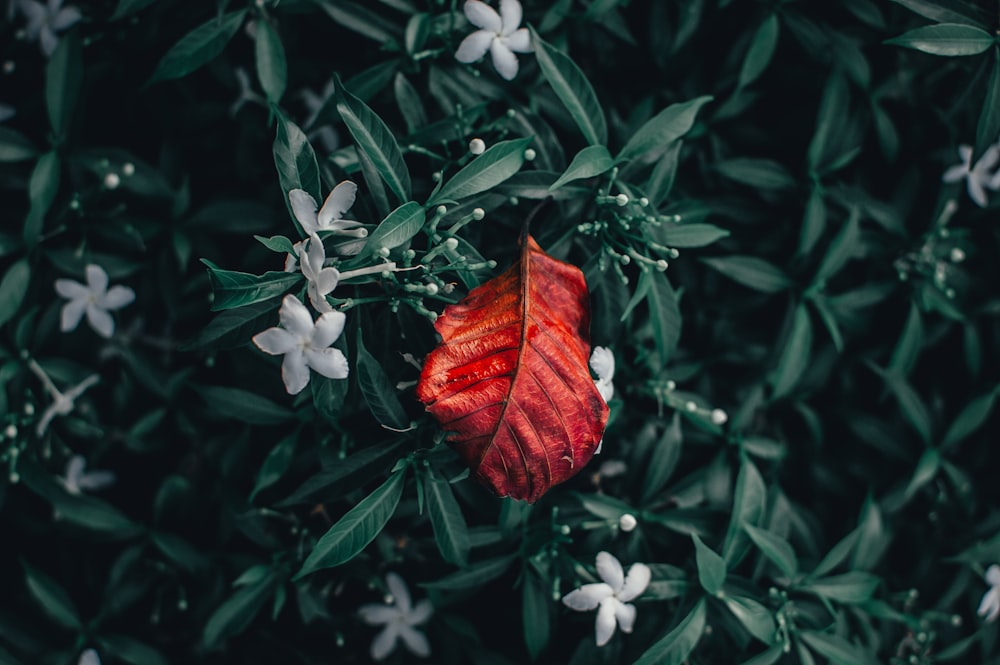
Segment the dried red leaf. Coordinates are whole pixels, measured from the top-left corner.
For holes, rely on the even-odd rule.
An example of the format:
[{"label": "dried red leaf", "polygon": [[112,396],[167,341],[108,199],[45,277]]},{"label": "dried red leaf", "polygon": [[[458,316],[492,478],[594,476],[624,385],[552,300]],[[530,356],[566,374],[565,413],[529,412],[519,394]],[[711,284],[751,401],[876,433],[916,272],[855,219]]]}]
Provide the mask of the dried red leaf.
[{"label": "dried red leaf", "polygon": [[443,341],[426,357],[416,395],[449,434],[447,440],[469,464],[474,475],[499,495],[535,502],[552,486],[566,480],[586,466],[602,437],[609,410],[596,388],[588,369],[590,312],[587,287],[581,270],[545,254],[530,235],[522,242],[521,257],[506,272],[472,290],[461,302],[448,306],[434,324]]}]

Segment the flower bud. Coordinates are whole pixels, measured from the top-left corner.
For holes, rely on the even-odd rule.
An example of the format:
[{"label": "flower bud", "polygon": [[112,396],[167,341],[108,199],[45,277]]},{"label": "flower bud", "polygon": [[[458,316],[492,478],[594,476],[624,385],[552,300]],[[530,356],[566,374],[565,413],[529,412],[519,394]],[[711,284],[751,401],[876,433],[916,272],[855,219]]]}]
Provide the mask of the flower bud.
[{"label": "flower bud", "polygon": [[128,176],[132,176],[135,172],[135,168],[134,164],[130,162],[126,162],[122,167],[122,171],[123,175]]},{"label": "flower bud", "polygon": [[630,532],[634,530],[637,525],[637,520],[633,514],[625,513],[619,518],[619,527],[622,532]]},{"label": "flower bud", "polygon": [[536,150],[529,148],[524,151],[524,159],[527,161],[531,161],[535,159],[537,155]]},{"label": "flower bud", "polygon": [[103,183],[106,188],[110,190],[116,189],[120,183],[120,178],[117,173],[109,172],[104,176]]},{"label": "flower bud", "polygon": [[721,426],[727,422],[728,418],[727,414],[724,410],[720,409],[714,409],[711,413],[711,420],[713,424]]},{"label": "flower bud", "polygon": [[485,143],[482,139],[478,138],[474,138],[468,143],[469,152],[474,155],[480,155],[485,151],[486,147]]}]

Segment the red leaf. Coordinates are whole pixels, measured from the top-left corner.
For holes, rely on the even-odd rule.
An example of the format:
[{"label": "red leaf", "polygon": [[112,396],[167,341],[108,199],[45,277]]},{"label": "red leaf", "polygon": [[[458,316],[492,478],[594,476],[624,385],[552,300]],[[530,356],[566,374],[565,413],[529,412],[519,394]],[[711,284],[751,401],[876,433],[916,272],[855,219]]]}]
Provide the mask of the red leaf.
[{"label": "red leaf", "polygon": [[530,235],[522,244],[521,257],[506,272],[472,290],[461,302],[448,306],[434,324],[443,341],[426,357],[416,395],[449,434],[448,441],[469,465],[474,475],[498,494],[534,502],[552,486],[568,479],[585,467],[602,437],[609,410],[596,388],[588,368],[590,311],[587,287],[580,269],[546,255]]}]

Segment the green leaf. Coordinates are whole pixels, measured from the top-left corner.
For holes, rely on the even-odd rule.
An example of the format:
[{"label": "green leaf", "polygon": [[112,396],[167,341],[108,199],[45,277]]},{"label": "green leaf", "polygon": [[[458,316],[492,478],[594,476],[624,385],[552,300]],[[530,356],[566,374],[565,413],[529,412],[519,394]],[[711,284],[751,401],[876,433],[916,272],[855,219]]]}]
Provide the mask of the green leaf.
[{"label": "green leaf", "polygon": [[301,226],[292,213],[287,194],[293,189],[301,189],[307,192],[317,201],[322,201],[319,169],[315,153],[305,134],[298,126],[283,115],[278,113],[277,130],[272,152],[286,206],[298,231],[302,232]]},{"label": "green leaf", "polygon": [[497,142],[451,177],[428,201],[425,207],[430,207],[446,201],[457,201],[488,190],[505,181],[517,172],[523,164],[525,150],[532,140],[531,137]]},{"label": "green leaf", "polygon": [[749,548],[749,540],[745,530],[746,526],[759,524],[764,516],[767,498],[767,490],[759,471],[749,459],[743,459],[735,485],[732,512],[722,552],[724,559],[729,567],[735,567]]},{"label": "green leaf", "polygon": [[526,647],[532,661],[536,661],[549,642],[551,629],[551,621],[550,610],[551,604],[549,584],[530,566],[526,566],[522,580],[522,608],[523,626]]},{"label": "green leaf", "polygon": [[664,222],[658,227],[651,228],[650,232],[655,238],[656,242],[668,247],[683,249],[684,248],[704,247],[730,235],[729,231],[711,224],[701,223],[670,223]]},{"label": "green leaf", "polygon": [[957,23],[941,23],[914,29],[883,43],[907,47],[931,54],[951,57],[976,55],[985,51],[995,44],[996,40],[989,32],[974,26]]},{"label": "green leaf", "polygon": [[975,164],[985,152],[992,143],[996,142],[1000,133],[1000,48],[994,46],[993,55],[992,71],[977,125],[976,140],[973,154],[970,163]]},{"label": "green leaf", "polygon": [[[980,428],[989,416],[995,403],[997,395],[997,389],[982,395],[978,396],[966,405],[949,427],[942,440],[941,447],[946,449],[962,441]],[[2,293],[2,285],[0,285],[0,293]]]},{"label": "green leaf", "polygon": [[405,476],[405,469],[394,473],[378,488],[348,512],[321,537],[293,580],[297,580],[318,570],[338,566],[352,559],[364,549],[381,531],[392,516],[401,497]]},{"label": "green leaf", "polygon": [[206,259],[200,259],[208,268],[213,294],[212,310],[216,311],[240,307],[282,296],[290,289],[301,282],[302,274],[273,271],[265,273],[260,276],[222,269]]},{"label": "green leaf", "polygon": [[845,78],[840,73],[839,69],[835,69],[828,79],[819,104],[816,127],[808,149],[807,163],[811,173],[818,173],[827,168],[834,155],[844,148],[842,138],[844,122],[849,115],[849,92]]},{"label": "green leaf", "polygon": [[829,305],[829,299],[820,294],[812,294],[807,301],[812,305],[827,330],[838,353],[842,353],[844,348],[844,341],[835,315]]},{"label": "green leaf", "polygon": [[371,160],[388,187],[395,194],[399,201],[408,201],[411,197],[411,184],[410,175],[398,145],[391,131],[382,120],[366,104],[346,90],[339,78],[335,77],[337,109],[360,151],[364,151]]},{"label": "green leaf", "polygon": [[826,226],[826,220],[827,214],[823,188],[817,185],[812,188],[803,216],[802,227],[799,240],[798,253],[802,255],[809,254],[821,237]]},{"label": "green leaf", "polygon": [[775,643],[776,629],[775,620],[770,610],[765,606],[752,598],[745,596],[735,596],[725,595],[722,599],[727,608],[746,630],[764,644],[769,645]]},{"label": "green leaf", "polygon": [[723,558],[702,542],[697,534],[691,534],[695,546],[696,562],[700,584],[705,591],[713,596],[719,594],[727,574],[726,564]]},{"label": "green leaf", "polygon": [[764,158],[733,158],[716,163],[715,168],[721,175],[732,180],[758,189],[771,190],[789,189],[796,187],[796,181],[784,166],[773,160]]},{"label": "green leaf", "polygon": [[918,14],[938,23],[960,23],[987,28],[991,25],[993,17],[985,7],[978,5],[973,1],[953,0],[891,0]]},{"label": "green leaf", "polygon": [[788,541],[768,531],[756,527],[750,524],[744,524],[743,528],[757,547],[779,570],[785,576],[791,578],[797,574],[798,568],[798,562],[794,551]]},{"label": "green leaf", "polygon": [[0,163],[9,163],[28,160],[36,158],[39,154],[38,150],[28,138],[19,132],[9,127],[0,127]]},{"label": "green leaf", "polygon": [[878,661],[871,656],[869,652],[854,645],[839,636],[813,630],[801,630],[796,633],[802,641],[818,654],[828,659],[830,665],[878,665]]},{"label": "green leaf", "polygon": [[194,29],[179,40],[161,59],[147,85],[160,81],[183,77],[203,66],[220,54],[242,24],[247,12],[246,8],[214,18]]},{"label": "green leaf", "polygon": [[397,396],[394,386],[375,357],[365,347],[362,336],[359,329],[357,339],[357,354],[356,367],[359,386],[366,402],[377,421],[383,425],[396,430],[403,430],[410,426],[410,421]]},{"label": "green leaf", "polygon": [[77,630],[83,627],[79,615],[67,592],[50,577],[22,561],[26,583],[30,594],[42,610],[61,627],[72,630]]},{"label": "green leaf", "polygon": [[503,575],[519,556],[515,554],[489,559],[474,563],[468,567],[432,582],[422,583],[421,586],[430,590],[439,591],[465,591],[471,588],[479,587]]},{"label": "green leaf", "polygon": [[256,21],[255,50],[257,75],[263,90],[271,103],[278,104],[285,91],[287,83],[287,67],[285,51],[279,35],[270,21],[262,17]]},{"label": "green leaf", "polygon": [[393,88],[397,106],[406,124],[408,134],[413,134],[428,124],[427,113],[419,93],[413,85],[402,72],[397,72],[394,79]]},{"label": "green leaf", "polygon": [[463,567],[467,565],[470,544],[467,525],[449,482],[433,473],[429,473],[424,476],[427,507],[437,545],[442,557],[450,563]]},{"label": "green leaf", "polygon": [[120,0],[115,10],[109,20],[114,21],[128,16],[135,13],[156,2],[158,0]]},{"label": "green leaf", "polygon": [[614,163],[606,147],[602,145],[590,145],[576,154],[568,167],[550,187],[548,191],[554,191],[566,183],[574,180],[593,177],[602,174],[611,169]]},{"label": "green leaf", "polygon": [[686,662],[688,658],[700,640],[705,628],[706,616],[705,601],[701,598],[684,620],[665,636],[643,653],[632,665],[681,665]]},{"label": "green leaf", "polygon": [[338,460],[334,466],[318,473],[307,480],[288,497],[277,503],[278,508],[308,503],[323,503],[335,500],[362,487],[373,479],[389,470],[398,461],[402,441],[398,440],[391,443],[372,444],[345,458]]},{"label": "green leaf", "polygon": [[797,383],[809,364],[813,337],[812,326],[808,312],[804,304],[799,304],[795,311],[792,326],[771,380],[772,386],[772,399],[776,400],[788,395]]},{"label": "green leaf", "polygon": [[533,28],[529,26],[531,33],[531,42],[534,47],[538,63],[546,79],[581,131],[585,139],[592,145],[604,145],[607,141],[607,127],[603,110],[589,81],[576,64],[566,55],[555,49],[541,38]]},{"label": "green leaf", "polygon": [[30,205],[29,213],[23,229],[23,241],[29,247],[34,247],[43,229],[45,217],[55,198],[59,186],[61,161],[57,152],[53,150],[44,154],[39,158],[31,175],[28,186],[28,190]]},{"label": "green leaf", "polygon": [[9,267],[0,282],[0,326],[4,325],[14,317],[24,300],[28,289],[31,273],[30,267],[26,259],[21,259]]},{"label": "green leaf", "polygon": [[262,331],[274,323],[276,310],[278,306],[274,301],[267,300],[249,305],[223,311],[212,319],[195,337],[182,343],[179,348],[182,351],[212,351],[239,347],[248,343],[253,335]]},{"label": "green leaf", "polygon": [[359,260],[368,257],[382,247],[391,250],[403,245],[413,238],[423,228],[425,221],[425,211],[418,203],[410,201],[400,206],[391,212],[374,230],[368,238],[364,248],[359,255]]},{"label": "green leaf", "polygon": [[212,648],[225,639],[241,633],[248,628],[250,624],[271,597],[278,582],[273,571],[269,571],[252,583],[241,587],[215,609],[204,626],[202,641],[207,648]]},{"label": "green leaf", "polygon": [[205,570],[211,561],[201,550],[179,536],[169,533],[153,531],[150,535],[150,540],[158,550],[185,571],[195,573]]},{"label": "green leaf", "polygon": [[[344,379],[331,379],[315,373],[310,380],[310,390],[314,407],[320,416],[332,424],[339,423],[339,415],[344,404],[348,388],[348,381]],[[338,348],[346,355],[346,341],[342,335],[334,344],[334,348]]]},{"label": "green leaf", "polygon": [[939,452],[934,448],[927,448],[918,461],[914,471],[904,493],[904,497],[907,499],[911,498],[918,490],[929,482],[937,475],[941,465],[941,457]]},{"label": "green leaf", "polygon": [[732,255],[725,257],[700,259],[706,264],[737,282],[755,290],[767,293],[774,293],[789,289],[792,285],[791,279],[778,267],[762,259],[752,256]]},{"label": "green leaf", "polygon": [[869,367],[881,376],[895,397],[905,418],[909,421],[926,445],[931,445],[932,435],[931,419],[929,411],[916,392],[903,376],[894,371],[884,370],[869,362]]},{"label": "green leaf", "polygon": [[859,224],[860,212],[857,207],[852,207],[847,220],[844,225],[831,242],[818,270],[813,279],[813,284],[821,284],[837,273],[844,265],[859,250]]},{"label": "green leaf", "polygon": [[889,371],[896,372],[903,376],[907,376],[913,368],[923,347],[924,337],[922,320],[919,308],[916,303],[911,302],[908,317],[889,363],[888,367]]},{"label": "green leaf", "polygon": [[83,56],[82,47],[75,31],[71,31],[59,40],[59,44],[46,66],[46,104],[52,129],[58,137],[65,134],[73,117],[83,81]]},{"label": "green leaf", "polygon": [[755,33],[741,67],[738,79],[737,88],[743,88],[753,82],[764,72],[771,60],[777,45],[779,30],[779,23],[776,14],[770,14],[763,21]]},{"label": "green leaf", "polygon": [[869,573],[860,571],[851,571],[843,574],[811,580],[795,587],[800,590],[806,591],[843,604],[857,604],[866,602],[871,599],[881,581],[879,577]]},{"label": "green leaf", "polygon": [[255,239],[270,250],[277,253],[290,254],[294,254],[295,250],[292,241],[283,235],[277,235],[269,237],[254,235]]},{"label": "green leaf", "polygon": [[784,654],[784,648],[782,644],[776,644],[765,651],[758,654],[748,660],[742,662],[740,665],[773,665],[779,661]]},{"label": "green leaf", "polygon": [[274,425],[284,423],[294,417],[293,411],[255,393],[235,387],[202,385],[195,385],[194,389],[215,415],[235,419],[248,424],[259,425]]},{"label": "green leaf", "polygon": [[887,530],[877,503],[872,497],[868,496],[862,509],[858,527],[859,537],[857,544],[853,552],[851,567],[857,570],[868,570],[877,565],[888,546],[892,536]]},{"label": "green leaf", "polygon": [[143,642],[122,634],[108,634],[97,638],[102,653],[114,654],[115,658],[136,665],[169,665],[167,658],[157,649]]},{"label": "green leaf", "polygon": [[258,471],[254,487],[250,494],[249,501],[253,501],[259,492],[273,485],[283,476],[290,466],[295,454],[298,437],[298,431],[278,442],[269,453]]},{"label": "green leaf", "polygon": [[683,439],[680,423],[679,413],[675,412],[673,418],[660,439],[654,447],[647,463],[642,486],[642,490],[640,502],[644,506],[657,498],[672,474],[680,458]]},{"label": "green leaf", "polygon": [[379,13],[368,8],[368,3],[363,4],[346,0],[315,0],[335,22],[352,31],[376,42],[381,46],[385,46],[394,42],[398,42],[397,35],[398,29]]},{"label": "green leaf", "polygon": [[646,184],[645,189],[648,198],[656,207],[664,203],[672,191],[680,158],[681,149],[684,142],[679,140],[672,143],[667,149],[654,167]]},{"label": "green leaf", "polygon": [[645,123],[636,131],[614,159],[616,164],[639,157],[656,148],[661,148],[687,134],[693,126],[698,112],[703,105],[713,100],[713,96],[702,96],[686,102],[674,104],[667,107]]}]

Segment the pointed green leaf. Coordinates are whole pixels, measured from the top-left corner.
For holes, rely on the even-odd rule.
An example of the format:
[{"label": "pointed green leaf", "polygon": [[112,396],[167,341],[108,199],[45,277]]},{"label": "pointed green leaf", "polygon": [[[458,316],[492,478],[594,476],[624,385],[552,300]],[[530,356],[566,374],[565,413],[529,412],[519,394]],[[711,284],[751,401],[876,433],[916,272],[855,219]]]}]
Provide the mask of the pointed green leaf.
[{"label": "pointed green leaf", "polygon": [[398,430],[406,429],[410,423],[405,411],[400,403],[394,386],[377,360],[366,348],[359,329],[357,339],[357,349],[356,372],[359,387],[373,415],[380,424]]},{"label": "pointed green leaf", "polygon": [[248,424],[261,425],[274,425],[289,421],[294,415],[293,411],[255,393],[240,388],[224,386],[196,385],[194,389],[215,415],[235,419]]},{"label": "pointed green leaf", "polygon": [[734,158],[715,163],[715,168],[721,175],[732,180],[755,188],[767,190],[777,190],[794,188],[797,184],[795,179],[784,166],[773,160],[765,158]]},{"label": "pointed green leaf", "polygon": [[205,624],[202,636],[202,640],[205,646],[210,648],[227,638],[241,633],[248,628],[250,624],[271,597],[274,591],[277,581],[273,572],[268,572],[253,582],[241,587],[216,608]]},{"label": "pointed green leaf", "polygon": [[566,183],[574,180],[593,177],[605,173],[615,164],[605,146],[601,145],[592,145],[583,149],[575,155],[569,166],[549,188],[549,191],[554,191]]},{"label": "pointed green leaf", "polygon": [[683,437],[681,429],[679,413],[675,412],[670,424],[665,430],[662,436],[654,447],[647,464],[642,485],[641,505],[645,505],[656,498],[669,480],[679,460],[682,447]]},{"label": "pointed green leaf", "polygon": [[160,81],[183,77],[203,66],[220,54],[242,24],[247,12],[246,8],[214,18],[194,29],[179,40],[161,59],[147,85]]},{"label": "pointed green leaf", "polygon": [[239,347],[248,343],[253,335],[271,326],[276,320],[277,303],[273,301],[263,301],[254,304],[222,311],[193,338],[182,343],[178,348],[183,351],[212,351]]},{"label": "pointed green leaf", "polygon": [[[942,448],[949,448],[965,439],[982,426],[992,411],[997,395],[997,389],[982,395],[978,396],[966,405],[949,427],[942,440]],[[0,292],[2,292],[2,286],[0,286]]]},{"label": "pointed green leaf", "polygon": [[682,326],[682,319],[676,294],[666,274],[657,271],[647,270],[640,276],[640,281],[645,278],[649,280],[649,293],[648,300],[652,327],[657,350],[660,355],[660,362],[667,363],[672,357],[677,347],[680,338]]},{"label": "pointed green leaf", "polygon": [[787,540],[768,531],[756,527],[750,524],[744,524],[743,528],[757,547],[779,570],[786,577],[793,577],[797,574],[798,568],[797,558],[793,549]]},{"label": "pointed green leaf", "polygon": [[883,43],[907,47],[931,54],[951,57],[976,55],[985,51],[996,43],[995,38],[988,32],[980,28],[965,24],[955,23],[941,23],[913,29],[897,37],[885,41]]},{"label": "pointed green leaf", "polygon": [[25,298],[29,284],[31,271],[27,259],[21,259],[9,267],[0,282],[0,327],[12,319],[17,312]]},{"label": "pointed green leaf", "polygon": [[894,395],[904,416],[912,425],[926,445],[930,445],[932,438],[932,430],[930,413],[918,394],[901,374],[894,371],[884,370],[870,363],[871,368],[883,378],[890,390]]},{"label": "pointed green leaf", "polygon": [[860,210],[853,206],[846,222],[831,242],[818,270],[813,279],[813,284],[823,283],[838,272],[843,266],[856,252],[859,248],[859,226]]},{"label": "pointed green leaf", "polygon": [[636,131],[615,158],[615,164],[642,156],[652,149],[662,147],[686,135],[692,127],[698,112],[703,105],[713,100],[713,96],[702,96],[686,102],[674,104],[667,107],[645,123]]},{"label": "pointed green leaf", "polygon": [[748,632],[766,645],[774,644],[776,633],[776,627],[774,618],[770,610],[759,602],[748,596],[736,596],[724,595],[723,601],[727,608]]},{"label": "pointed green leaf", "polygon": [[0,127],[0,163],[6,163],[22,161],[36,158],[40,152],[38,150],[28,138],[21,133],[9,127]]},{"label": "pointed green leaf", "polygon": [[706,264],[733,280],[755,290],[767,293],[773,293],[788,289],[792,286],[792,281],[781,269],[762,259],[752,256],[732,255],[724,257],[700,259]]},{"label": "pointed green leaf", "polygon": [[702,542],[697,534],[692,534],[695,550],[699,581],[702,587],[708,594],[717,595],[720,591],[727,575],[726,564],[723,558]]},{"label": "pointed green leaf", "polygon": [[391,443],[378,443],[367,446],[341,460],[329,468],[319,472],[307,480],[289,496],[275,505],[284,508],[290,506],[309,503],[323,503],[333,501],[362,487],[373,479],[389,470],[399,458],[402,441],[398,440]]},{"label": "pointed green leaf", "polygon": [[585,139],[592,145],[604,145],[607,141],[607,127],[603,110],[591,85],[581,70],[569,57],[542,40],[533,27],[529,27],[531,34],[531,42],[534,47],[538,63],[546,79],[581,131]]},{"label": "pointed green leaf", "polygon": [[75,31],[72,31],[59,40],[58,46],[48,62],[46,69],[46,104],[52,128],[57,137],[65,134],[74,115],[83,81],[83,50]]},{"label": "pointed green leaf", "polygon": [[405,476],[405,469],[393,474],[378,488],[348,512],[321,537],[299,571],[293,579],[297,580],[315,571],[340,565],[352,559],[364,549],[382,530],[394,513],[402,494]]},{"label": "pointed green leaf", "polygon": [[282,114],[278,114],[276,137],[272,148],[273,156],[286,206],[297,229],[301,232],[301,227],[292,214],[288,194],[292,189],[302,189],[319,202],[323,202],[318,164],[315,153],[305,134],[297,125]]},{"label": "pointed green leaf", "polygon": [[216,311],[244,306],[278,297],[284,294],[290,289],[301,282],[303,276],[299,273],[292,273],[272,271],[259,276],[241,272],[224,270],[206,259],[201,262],[207,266],[213,293],[212,310]]},{"label": "pointed green leaf", "polygon": [[650,231],[656,242],[665,246],[679,249],[701,247],[710,245],[717,241],[730,235],[729,231],[711,224],[701,223],[673,223],[663,222],[660,226]]},{"label": "pointed green leaf", "polygon": [[426,474],[424,478],[428,512],[430,517],[436,543],[443,558],[450,563],[463,567],[467,566],[470,543],[467,525],[459,505],[454,496],[451,484],[445,479],[433,474]]},{"label": "pointed green leaf", "polygon": [[669,196],[672,191],[683,145],[683,141],[679,140],[672,143],[667,149],[654,167],[646,184],[645,191],[649,199],[656,206],[660,206]]},{"label": "pointed green leaf", "polygon": [[738,79],[738,88],[743,88],[757,79],[764,71],[770,62],[777,45],[779,29],[779,23],[776,14],[770,14],[763,21],[755,33],[743,62]]},{"label": "pointed green leaf", "polygon": [[870,573],[859,571],[851,571],[843,574],[811,580],[798,586],[797,589],[813,593],[833,601],[845,604],[857,604],[866,602],[871,599],[881,581],[879,577]]},{"label": "pointed green leaf", "polygon": [[26,563],[22,562],[28,589],[32,597],[43,611],[61,627],[75,631],[83,626],[78,613],[68,593],[51,578]]},{"label": "pointed green leaf", "polygon": [[532,661],[536,661],[549,642],[551,627],[551,604],[550,587],[531,566],[526,566],[522,580],[522,605],[523,627],[527,649]]},{"label": "pointed green leaf", "polygon": [[273,485],[282,478],[290,466],[295,454],[298,437],[298,433],[296,432],[280,440],[270,451],[257,473],[255,484],[248,500],[252,502],[261,491]]},{"label": "pointed green leaf", "polygon": [[30,205],[29,213],[24,225],[22,238],[27,246],[32,247],[36,244],[44,226],[44,221],[57,193],[61,177],[61,161],[57,150],[52,150],[42,155],[37,161],[29,181],[28,190]]},{"label": "pointed green leaf", "polygon": [[972,157],[970,162],[975,164],[985,152],[990,145],[996,142],[1000,133],[1000,47],[995,46],[993,50],[993,57],[992,70],[977,125],[976,140]]},{"label": "pointed green leaf", "polygon": [[450,591],[454,590],[465,591],[471,588],[480,587],[504,574],[519,556],[515,554],[511,554],[473,563],[468,567],[434,581],[421,584],[424,588],[437,591]]},{"label": "pointed green leaf", "polygon": [[430,207],[446,201],[457,201],[488,190],[505,181],[519,171],[524,162],[524,152],[533,139],[524,138],[498,142],[470,162],[447,181],[428,201],[426,206]]},{"label": "pointed green leaf", "polygon": [[848,642],[843,638],[835,635],[813,630],[799,630],[796,635],[811,649],[828,660],[831,665],[878,665],[878,661],[869,652]]},{"label": "pointed green leaf", "polygon": [[422,229],[425,222],[425,211],[418,203],[412,201],[403,204],[391,212],[375,229],[368,238],[364,248],[358,255],[359,260],[370,256],[382,247],[391,250],[401,246],[408,242]]},{"label": "pointed green leaf", "polygon": [[682,622],[646,651],[632,665],[681,665],[686,662],[689,656],[697,645],[705,629],[706,618],[705,601],[701,598]]},{"label": "pointed green leaf", "polygon": [[891,371],[896,372],[903,376],[909,375],[917,360],[923,345],[924,339],[923,325],[919,307],[915,303],[911,303],[908,317],[887,368]]},{"label": "pointed green leaf", "polygon": [[975,3],[974,0],[891,0],[922,16],[938,23],[960,23],[987,28],[992,25],[993,17],[985,7]]},{"label": "pointed green leaf", "polygon": [[106,634],[96,639],[102,653],[114,654],[116,658],[133,665],[170,665],[170,661],[157,649],[141,641],[122,634]]},{"label": "pointed green leaf", "polygon": [[263,17],[256,21],[255,46],[255,54],[257,75],[263,90],[271,103],[278,104],[283,96],[287,83],[287,65],[285,51],[280,37],[275,28],[270,21]]},{"label": "pointed green leaf", "polygon": [[927,448],[918,461],[914,471],[904,493],[904,497],[908,499],[912,497],[918,490],[932,480],[937,474],[940,468],[942,460],[938,451],[933,448]]},{"label": "pointed green leaf", "polygon": [[722,552],[724,559],[729,567],[736,566],[749,548],[749,539],[745,530],[746,525],[759,525],[765,513],[767,498],[767,490],[759,471],[749,459],[743,459],[734,490],[732,512]]},{"label": "pointed green leaf", "polygon": [[812,326],[808,312],[804,305],[800,304],[796,307],[791,328],[786,342],[783,346],[781,355],[771,380],[772,386],[772,399],[779,399],[789,394],[804,373],[809,364],[813,337]]}]

